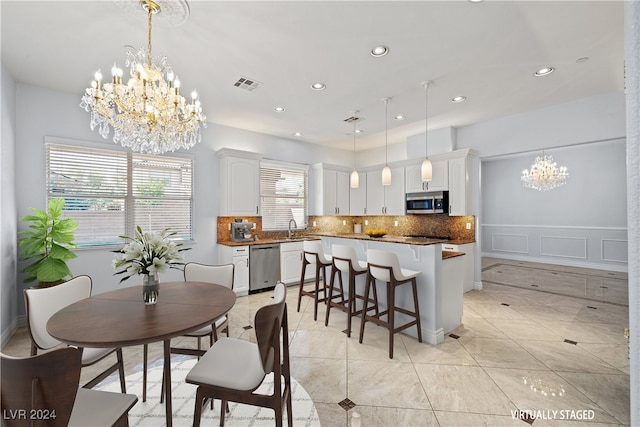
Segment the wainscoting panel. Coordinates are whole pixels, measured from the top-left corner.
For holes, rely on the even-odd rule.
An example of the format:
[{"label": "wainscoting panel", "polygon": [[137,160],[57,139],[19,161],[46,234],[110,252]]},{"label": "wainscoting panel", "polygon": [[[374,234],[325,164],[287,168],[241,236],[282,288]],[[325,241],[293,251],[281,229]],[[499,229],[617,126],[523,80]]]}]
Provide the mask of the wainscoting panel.
[{"label": "wainscoting panel", "polygon": [[587,238],[581,238],[558,236],[540,236],[540,255],[557,257],[572,258],[587,259]]},{"label": "wainscoting panel", "polygon": [[479,231],[481,256],[590,268],[626,272],[628,268],[627,237],[627,227],[550,226],[535,225],[501,224],[480,224]]},{"label": "wainscoting panel", "polygon": [[628,240],[602,239],[601,244],[601,257],[603,261],[621,262],[626,263],[628,260]]},{"label": "wainscoting panel", "polygon": [[526,254],[529,253],[528,235],[510,234],[502,234],[494,233],[492,236],[492,250],[499,252],[506,252]]}]

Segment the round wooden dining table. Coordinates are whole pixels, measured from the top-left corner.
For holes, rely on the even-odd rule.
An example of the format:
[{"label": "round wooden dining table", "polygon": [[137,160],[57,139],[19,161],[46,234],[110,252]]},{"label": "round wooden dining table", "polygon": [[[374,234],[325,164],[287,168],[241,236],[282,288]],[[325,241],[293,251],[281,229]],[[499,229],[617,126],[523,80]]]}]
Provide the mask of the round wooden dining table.
[{"label": "round wooden dining table", "polygon": [[142,290],[141,286],[123,288],[89,297],[74,303],[60,310],[51,317],[47,324],[47,330],[54,337],[64,343],[80,347],[125,347],[163,341],[164,345],[165,406],[167,427],[172,425],[171,381],[171,338],[180,336],[211,324],[218,318],[229,312],[235,303],[236,297],[232,290],[224,286],[201,282],[182,282],[161,282],[158,303],[146,306],[142,299]]}]

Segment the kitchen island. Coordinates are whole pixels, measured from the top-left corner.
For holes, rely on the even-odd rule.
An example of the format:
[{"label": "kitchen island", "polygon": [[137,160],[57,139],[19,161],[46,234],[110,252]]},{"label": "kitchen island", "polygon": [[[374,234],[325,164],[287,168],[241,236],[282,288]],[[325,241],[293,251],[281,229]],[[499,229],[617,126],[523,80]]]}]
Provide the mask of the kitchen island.
[{"label": "kitchen island", "polygon": [[[434,345],[443,341],[446,334],[461,324],[463,307],[462,262],[463,252],[447,252],[443,256],[442,245],[447,240],[396,236],[387,236],[380,238],[372,238],[364,234],[350,234],[332,235],[320,234],[325,253],[330,254],[332,245],[337,244],[353,247],[360,260],[366,261],[367,248],[394,252],[399,256],[401,267],[422,272],[417,278],[418,297],[420,309],[423,340]],[[409,309],[414,308],[410,287],[399,287],[396,291],[396,305]],[[382,310],[386,309],[386,292],[380,292],[381,288],[379,284],[378,300]],[[396,313],[396,324],[406,323],[410,319],[401,313]],[[402,332],[417,337],[416,328],[410,328]],[[358,284],[358,289],[364,289],[364,276]]]}]

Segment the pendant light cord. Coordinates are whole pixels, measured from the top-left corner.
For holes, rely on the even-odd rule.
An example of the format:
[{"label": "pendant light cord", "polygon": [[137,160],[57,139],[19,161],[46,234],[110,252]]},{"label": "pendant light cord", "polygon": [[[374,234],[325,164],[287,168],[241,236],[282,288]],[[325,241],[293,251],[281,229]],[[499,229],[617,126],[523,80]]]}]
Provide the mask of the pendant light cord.
[{"label": "pendant light cord", "polygon": [[425,89],[425,158],[428,158],[428,94],[430,83],[428,80],[424,85]]},{"label": "pendant light cord", "polygon": [[385,98],[385,165],[388,165],[388,106],[389,98]]}]

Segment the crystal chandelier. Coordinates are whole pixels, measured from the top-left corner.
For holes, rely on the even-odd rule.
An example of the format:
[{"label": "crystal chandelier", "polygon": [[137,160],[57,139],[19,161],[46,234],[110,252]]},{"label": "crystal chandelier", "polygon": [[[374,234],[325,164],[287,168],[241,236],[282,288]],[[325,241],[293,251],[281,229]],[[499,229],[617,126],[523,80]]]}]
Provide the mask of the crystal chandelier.
[{"label": "crystal chandelier", "polygon": [[151,57],[151,46],[152,16],[160,12],[160,5],[150,0],[142,0],[140,3],[148,15],[148,43],[147,52],[142,47],[136,51],[127,50],[125,64],[129,69],[129,81],[123,84],[123,70],[115,64],[111,70],[113,80],[103,84],[101,70],[96,71],[95,79],[82,97],[80,107],[90,113],[90,127],[93,131],[97,125],[99,134],[104,138],[108,137],[112,127],[114,132],[113,141],[136,152],[152,154],[160,154],[182,148],[187,149],[192,147],[201,140],[200,126],[206,127],[206,117],[203,113],[196,90],[191,93],[191,101],[187,102],[179,92],[180,82],[167,61],[167,56]]},{"label": "crystal chandelier", "polygon": [[566,167],[562,166],[558,168],[551,155],[544,155],[544,151],[542,157],[536,157],[535,161],[530,170],[525,169],[522,173],[521,180],[526,188],[530,188],[540,191],[547,191],[561,186],[565,184],[569,175]]}]

